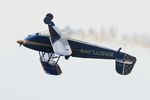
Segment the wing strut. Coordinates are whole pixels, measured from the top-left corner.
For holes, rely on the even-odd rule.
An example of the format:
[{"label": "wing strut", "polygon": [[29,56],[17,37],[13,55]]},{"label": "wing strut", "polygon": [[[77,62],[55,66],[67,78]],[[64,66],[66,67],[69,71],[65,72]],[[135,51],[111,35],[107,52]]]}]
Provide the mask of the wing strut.
[{"label": "wing strut", "polygon": [[52,75],[60,75],[62,72],[60,66],[59,67],[58,62],[61,56],[60,55],[52,54],[54,53],[50,53],[40,52],[39,50],[40,61],[43,68],[46,73]]}]

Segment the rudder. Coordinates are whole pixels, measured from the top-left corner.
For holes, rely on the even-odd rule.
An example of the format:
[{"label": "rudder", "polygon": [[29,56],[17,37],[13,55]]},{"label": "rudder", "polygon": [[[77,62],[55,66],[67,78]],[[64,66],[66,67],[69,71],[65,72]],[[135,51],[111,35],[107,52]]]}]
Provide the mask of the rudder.
[{"label": "rudder", "polygon": [[116,59],[116,69],[117,73],[118,73],[122,75],[126,75],[130,74],[135,64],[136,60],[136,58],[130,55],[126,54],[124,54],[123,59]]}]

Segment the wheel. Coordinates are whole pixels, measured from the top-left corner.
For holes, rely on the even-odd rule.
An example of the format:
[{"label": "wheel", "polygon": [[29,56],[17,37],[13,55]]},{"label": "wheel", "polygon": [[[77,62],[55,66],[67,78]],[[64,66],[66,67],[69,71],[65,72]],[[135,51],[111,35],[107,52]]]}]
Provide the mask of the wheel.
[{"label": "wheel", "polygon": [[51,23],[51,19],[49,17],[45,17],[44,20],[45,25],[46,24],[50,24]]},{"label": "wheel", "polygon": [[53,19],[53,15],[50,13],[49,13],[45,15],[47,16],[45,17],[49,17],[51,21]]}]

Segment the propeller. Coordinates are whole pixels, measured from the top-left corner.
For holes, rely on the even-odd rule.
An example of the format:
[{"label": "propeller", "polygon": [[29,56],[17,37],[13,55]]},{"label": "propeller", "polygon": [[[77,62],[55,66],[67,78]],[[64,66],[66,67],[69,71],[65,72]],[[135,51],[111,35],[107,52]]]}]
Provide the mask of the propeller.
[{"label": "propeller", "polygon": [[23,40],[17,40],[17,42],[19,45],[20,48],[23,44],[24,43]]}]

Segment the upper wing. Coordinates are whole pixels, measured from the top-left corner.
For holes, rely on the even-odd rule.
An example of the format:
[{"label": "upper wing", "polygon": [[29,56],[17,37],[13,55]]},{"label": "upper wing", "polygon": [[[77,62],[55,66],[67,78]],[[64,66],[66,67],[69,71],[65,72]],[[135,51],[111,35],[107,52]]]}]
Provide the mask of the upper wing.
[{"label": "upper wing", "polygon": [[60,33],[57,32],[54,24],[51,20],[53,19],[48,15],[50,14],[47,14],[44,20],[45,24],[48,24],[50,36],[49,35],[49,39],[51,43],[53,49],[55,53],[60,55],[63,56],[68,56],[72,54],[72,51],[69,44],[67,40],[62,38],[61,37]]}]

